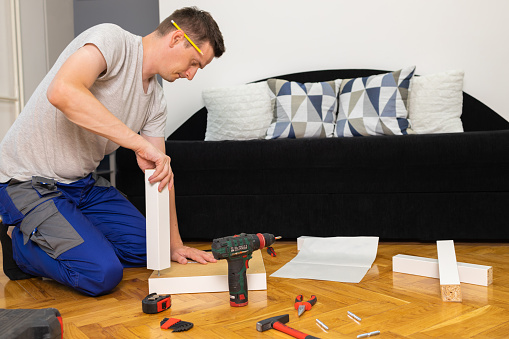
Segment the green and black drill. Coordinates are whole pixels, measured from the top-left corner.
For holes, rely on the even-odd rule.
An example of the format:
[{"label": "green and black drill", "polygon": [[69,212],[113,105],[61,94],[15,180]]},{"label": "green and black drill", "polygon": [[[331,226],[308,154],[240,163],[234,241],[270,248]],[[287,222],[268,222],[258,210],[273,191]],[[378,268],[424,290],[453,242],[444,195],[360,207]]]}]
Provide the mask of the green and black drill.
[{"label": "green and black drill", "polygon": [[252,253],[257,250],[271,245],[275,242],[276,238],[273,234],[263,233],[252,234],[240,233],[242,234],[214,239],[212,245],[212,251],[214,258],[218,260],[222,259],[226,259],[228,264],[228,279],[230,298],[230,305],[236,307],[244,306],[248,304],[248,292],[246,271],[248,267],[248,262],[252,257]]}]

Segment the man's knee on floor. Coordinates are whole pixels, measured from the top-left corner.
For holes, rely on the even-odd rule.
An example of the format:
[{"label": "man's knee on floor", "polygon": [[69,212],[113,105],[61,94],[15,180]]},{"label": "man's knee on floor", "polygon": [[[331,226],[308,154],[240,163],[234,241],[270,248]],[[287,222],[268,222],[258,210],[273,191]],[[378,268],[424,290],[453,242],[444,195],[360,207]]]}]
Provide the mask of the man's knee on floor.
[{"label": "man's knee on floor", "polygon": [[123,276],[123,267],[121,263],[117,261],[110,261],[106,262],[102,262],[91,275],[81,274],[81,279],[79,279],[79,285],[77,289],[90,296],[98,296],[110,293],[121,281]]}]

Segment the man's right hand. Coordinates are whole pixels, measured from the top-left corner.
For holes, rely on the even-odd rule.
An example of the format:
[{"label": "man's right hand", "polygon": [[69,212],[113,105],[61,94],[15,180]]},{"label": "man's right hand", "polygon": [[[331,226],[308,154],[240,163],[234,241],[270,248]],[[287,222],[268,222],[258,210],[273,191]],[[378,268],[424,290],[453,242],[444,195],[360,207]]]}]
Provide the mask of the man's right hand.
[{"label": "man's right hand", "polygon": [[165,150],[164,138],[155,137],[151,137],[141,134],[144,139],[149,142],[144,143],[139,149],[134,149],[137,159],[138,165],[143,172],[148,169],[155,169],[155,173],[148,179],[150,183],[160,182],[158,189],[160,191],[168,184],[169,190],[173,189],[174,179],[172,170],[170,164],[171,160],[169,156],[166,155]]}]

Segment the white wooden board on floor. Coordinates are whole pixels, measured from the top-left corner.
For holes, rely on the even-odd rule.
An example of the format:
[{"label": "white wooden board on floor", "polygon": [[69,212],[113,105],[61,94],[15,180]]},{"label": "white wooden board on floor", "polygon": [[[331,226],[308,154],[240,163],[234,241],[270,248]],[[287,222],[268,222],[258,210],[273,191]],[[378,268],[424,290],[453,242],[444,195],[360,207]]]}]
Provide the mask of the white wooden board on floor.
[{"label": "white wooden board on floor", "polygon": [[[393,271],[395,272],[434,278],[439,278],[438,259],[399,254],[394,256],[393,257]],[[490,285],[493,281],[493,271],[492,266],[479,265],[461,262],[457,262],[458,271],[461,284],[464,283],[486,286]]]},{"label": "white wooden board on floor", "polygon": [[[209,263],[205,265],[197,263],[189,263],[185,265],[177,264],[172,265],[170,268],[162,270],[159,276],[157,271],[154,271],[149,278],[149,293],[168,294],[198,293],[211,292],[224,292],[229,290],[227,277],[228,267],[226,260],[220,260],[216,263]],[[249,267],[247,271],[248,290],[266,290],[267,286],[266,273],[261,252],[258,250],[252,253],[252,258],[249,262]]]}]

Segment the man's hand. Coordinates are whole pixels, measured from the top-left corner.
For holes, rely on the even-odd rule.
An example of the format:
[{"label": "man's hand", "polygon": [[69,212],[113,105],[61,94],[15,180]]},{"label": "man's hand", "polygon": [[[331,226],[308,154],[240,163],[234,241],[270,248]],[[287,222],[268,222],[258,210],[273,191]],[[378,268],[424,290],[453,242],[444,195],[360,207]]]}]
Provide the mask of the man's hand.
[{"label": "man's hand", "polygon": [[16,226],[9,226],[7,231],[7,235],[11,238],[12,238],[12,233],[15,227]]},{"label": "man's hand", "polygon": [[182,245],[180,246],[171,246],[171,259],[181,264],[187,264],[188,260],[186,259],[190,259],[202,264],[207,264],[209,261],[214,263],[218,261],[213,257],[212,253],[203,251],[193,248],[186,246]]},{"label": "man's hand", "polygon": [[147,169],[155,169],[155,173],[149,178],[149,183],[160,182],[158,189],[161,192],[164,187],[168,184],[169,190],[172,190],[174,182],[173,173],[170,164],[171,158],[165,154],[165,149],[164,138],[150,137],[141,133],[141,136],[149,143],[145,143],[142,147],[134,150],[136,155],[138,166],[144,171]]}]

